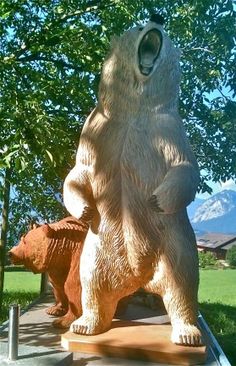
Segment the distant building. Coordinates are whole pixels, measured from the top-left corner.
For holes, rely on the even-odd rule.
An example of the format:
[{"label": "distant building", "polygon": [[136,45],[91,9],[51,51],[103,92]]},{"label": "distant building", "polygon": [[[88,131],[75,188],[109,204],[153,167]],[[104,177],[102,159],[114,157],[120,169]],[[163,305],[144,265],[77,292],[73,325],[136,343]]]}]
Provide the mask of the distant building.
[{"label": "distant building", "polygon": [[198,251],[211,252],[215,254],[217,259],[225,259],[228,248],[229,250],[232,246],[236,245],[236,236],[234,235],[229,235],[217,233],[205,233],[198,236],[197,234],[197,243]]}]

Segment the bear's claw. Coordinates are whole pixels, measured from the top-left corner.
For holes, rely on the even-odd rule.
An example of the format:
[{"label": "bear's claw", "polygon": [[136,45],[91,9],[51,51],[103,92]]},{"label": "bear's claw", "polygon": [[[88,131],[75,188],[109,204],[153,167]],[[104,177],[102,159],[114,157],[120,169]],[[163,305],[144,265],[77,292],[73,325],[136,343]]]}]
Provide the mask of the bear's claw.
[{"label": "bear's claw", "polygon": [[201,346],[204,344],[202,336],[200,331],[196,326],[185,324],[187,325],[177,326],[173,327],[172,335],[171,338],[172,342],[179,345],[192,346]]},{"label": "bear's claw", "polygon": [[158,212],[160,213],[165,211],[159,206],[159,205],[157,197],[158,196],[152,195],[149,199],[148,201],[149,205],[154,211]]},{"label": "bear's claw", "polygon": [[92,220],[94,216],[94,212],[95,214],[94,210],[89,207],[85,206],[87,207],[84,207],[84,209],[82,215],[80,219],[86,221],[84,222],[88,222]]},{"label": "bear's claw", "polygon": [[77,334],[90,335],[95,334],[93,327],[90,327],[86,325],[80,324],[80,321],[79,323],[78,320],[72,323],[70,327],[70,331]]}]

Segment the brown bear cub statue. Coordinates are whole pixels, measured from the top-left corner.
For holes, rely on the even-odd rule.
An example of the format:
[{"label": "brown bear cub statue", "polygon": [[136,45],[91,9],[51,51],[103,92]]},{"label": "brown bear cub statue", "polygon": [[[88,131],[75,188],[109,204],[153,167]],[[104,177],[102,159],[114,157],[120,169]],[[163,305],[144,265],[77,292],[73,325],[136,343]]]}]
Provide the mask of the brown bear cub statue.
[{"label": "brown bear cub statue", "polygon": [[82,220],[78,220],[71,216],[65,218],[58,222],[42,225],[31,230],[25,235],[21,237],[20,243],[9,251],[10,258],[13,264],[22,264],[28,269],[35,273],[42,273],[47,272],[53,288],[56,304],[46,310],[49,315],[61,316],[53,322],[53,327],[64,328],[69,327],[72,322],[82,314],[81,299],[81,286],[79,272],[79,263],[84,241],[88,230],[88,224]]}]

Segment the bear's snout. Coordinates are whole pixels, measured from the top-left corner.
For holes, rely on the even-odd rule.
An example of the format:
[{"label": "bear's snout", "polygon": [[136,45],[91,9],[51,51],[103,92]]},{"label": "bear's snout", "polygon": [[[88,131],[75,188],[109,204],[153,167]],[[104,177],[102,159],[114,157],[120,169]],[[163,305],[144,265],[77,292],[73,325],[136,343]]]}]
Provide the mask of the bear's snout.
[{"label": "bear's snout", "polygon": [[24,253],[22,249],[18,247],[14,247],[16,248],[12,248],[8,253],[8,255],[12,264],[16,265],[17,264],[24,264]]}]

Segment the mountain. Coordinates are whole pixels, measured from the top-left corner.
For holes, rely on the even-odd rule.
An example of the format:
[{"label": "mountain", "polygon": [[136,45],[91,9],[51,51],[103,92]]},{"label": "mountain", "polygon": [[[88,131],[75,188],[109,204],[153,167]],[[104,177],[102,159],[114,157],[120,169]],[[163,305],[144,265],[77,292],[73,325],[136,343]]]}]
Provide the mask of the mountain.
[{"label": "mountain", "polygon": [[194,198],[196,199],[192,202],[191,203],[187,208],[188,215],[190,219],[191,220],[194,216],[196,211],[200,205],[202,205],[205,200],[204,199]]},{"label": "mountain", "polygon": [[229,233],[236,234],[236,192],[231,190],[225,190],[214,195],[208,199],[204,200],[204,202],[198,206],[193,217],[191,221],[193,226],[194,230],[231,234]]}]

